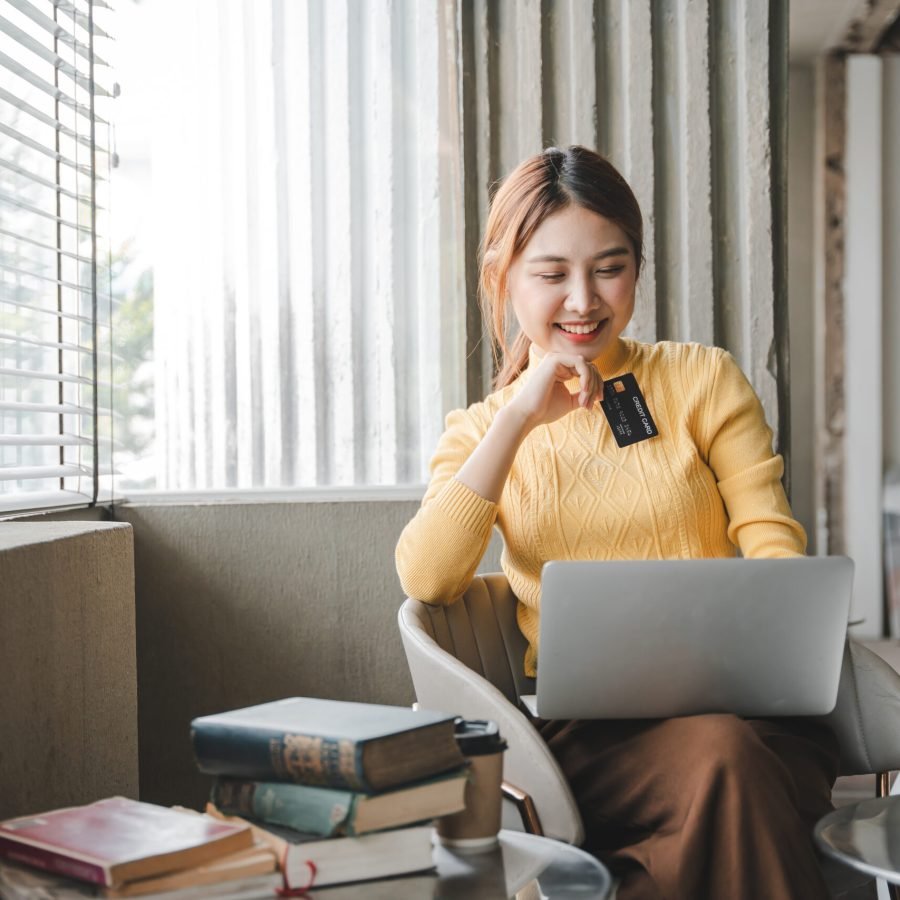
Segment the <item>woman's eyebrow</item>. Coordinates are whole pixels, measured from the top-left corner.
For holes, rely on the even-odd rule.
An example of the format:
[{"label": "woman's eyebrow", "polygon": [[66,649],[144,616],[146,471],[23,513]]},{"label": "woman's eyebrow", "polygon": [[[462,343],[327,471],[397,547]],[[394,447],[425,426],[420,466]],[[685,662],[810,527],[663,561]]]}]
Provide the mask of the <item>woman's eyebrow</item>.
[{"label": "woman's eyebrow", "polygon": [[[607,249],[596,254],[593,258],[595,261],[619,255],[627,255],[629,252],[628,248],[619,246]],[[529,257],[525,262],[530,263],[547,262],[554,263],[569,262],[568,258],[552,255],[537,255],[539,256]]]}]

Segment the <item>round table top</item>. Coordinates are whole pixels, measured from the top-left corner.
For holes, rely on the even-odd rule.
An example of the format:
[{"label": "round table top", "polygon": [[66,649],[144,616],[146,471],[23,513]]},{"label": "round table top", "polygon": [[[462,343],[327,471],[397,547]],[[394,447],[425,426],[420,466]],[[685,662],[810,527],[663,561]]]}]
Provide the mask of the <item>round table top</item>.
[{"label": "round table top", "polygon": [[900,795],[867,800],[839,808],[823,817],[816,825],[814,831],[815,840],[823,852],[856,869],[895,884],[900,884]]},{"label": "round table top", "polygon": [[433,857],[437,869],[398,878],[337,886],[310,892],[310,896],[330,900],[342,900],[363,896],[368,900],[473,900],[545,900],[603,900],[611,891],[612,879],[608,870],[594,857],[575,847],[558,841],[510,830],[501,830],[497,847],[477,853],[458,850],[435,843]]}]

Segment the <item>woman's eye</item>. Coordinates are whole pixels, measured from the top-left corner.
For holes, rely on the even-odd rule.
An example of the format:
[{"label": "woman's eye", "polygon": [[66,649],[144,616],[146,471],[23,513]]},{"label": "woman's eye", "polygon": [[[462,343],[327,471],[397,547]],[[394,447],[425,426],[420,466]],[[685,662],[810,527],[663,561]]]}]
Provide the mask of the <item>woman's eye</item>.
[{"label": "woman's eye", "polygon": [[561,280],[563,277],[563,273],[538,273],[538,277],[542,280],[550,282],[557,281]]},{"label": "woman's eye", "polygon": [[625,267],[621,264],[620,266],[608,267],[597,269],[595,273],[596,274],[609,277],[616,275],[623,271]]}]

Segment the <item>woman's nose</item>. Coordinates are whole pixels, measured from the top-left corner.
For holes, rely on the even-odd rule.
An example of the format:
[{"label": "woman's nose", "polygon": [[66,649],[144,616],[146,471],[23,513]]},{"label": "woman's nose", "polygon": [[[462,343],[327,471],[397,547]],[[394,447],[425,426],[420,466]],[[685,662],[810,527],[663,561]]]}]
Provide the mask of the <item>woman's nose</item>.
[{"label": "woman's nose", "polygon": [[597,302],[592,281],[591,279],[579,279],[573,284],[566,301],[565,305],[568,310],[576,313],[585,315],[590,312]]}]

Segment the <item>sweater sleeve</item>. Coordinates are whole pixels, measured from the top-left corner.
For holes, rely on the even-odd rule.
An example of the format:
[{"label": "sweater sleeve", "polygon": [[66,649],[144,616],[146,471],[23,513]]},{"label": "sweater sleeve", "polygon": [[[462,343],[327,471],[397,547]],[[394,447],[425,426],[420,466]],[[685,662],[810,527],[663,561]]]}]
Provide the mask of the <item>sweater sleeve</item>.
[{"label": "sweater sleeve", "polygon": [[479,443],[487,430],[482,404],[478,404],[481,414],[473,408],[451,412],[446,419],[446,428],[431,462],[431,478],[420,508],[401,534],[395,552],[395,562],[404,592],[409,596],[433,604],[448,604],[459,598],[469,586],[490,540],[492,528],[497,516],[497,504],[483,498],[455,478],[456,473]]},{"label": "sweater sleeve", "polygon": [[706,415],[707,460],[714,474],[729,517],[728,537],[741,551],[745,558],[772,558],[805,555],[806,535],[801,525],[794,519],[782,484],[783,458],[772,450],[772,432],[766,422],[762,406],[754,390],[729,352],[718,350]]}]

